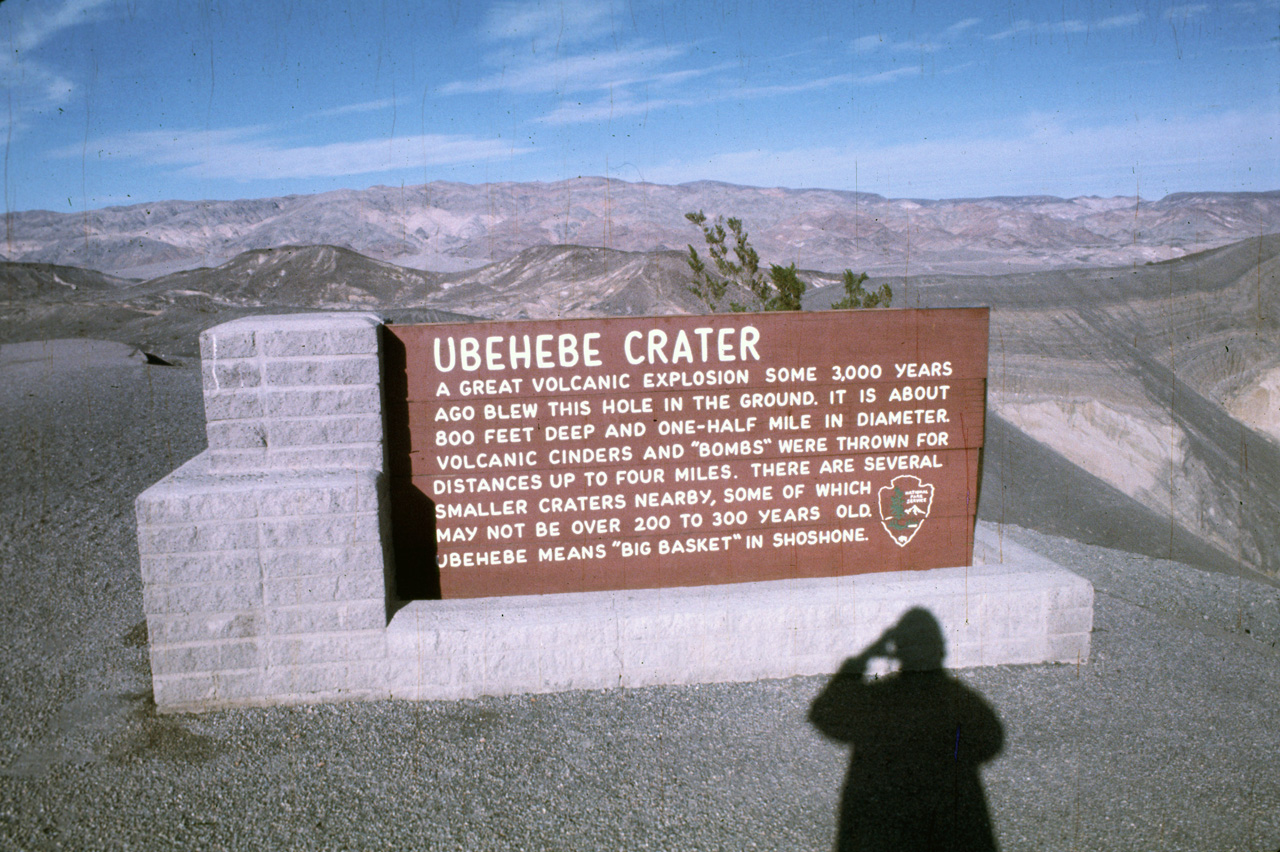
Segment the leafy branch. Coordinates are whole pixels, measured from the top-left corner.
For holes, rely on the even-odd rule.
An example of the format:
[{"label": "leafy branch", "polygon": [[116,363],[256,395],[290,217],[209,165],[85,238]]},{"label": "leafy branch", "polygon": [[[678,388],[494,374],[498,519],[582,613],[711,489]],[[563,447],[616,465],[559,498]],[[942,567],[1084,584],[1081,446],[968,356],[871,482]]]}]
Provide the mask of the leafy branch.
[{"label": "leafy branch", "polygon": [[851,269],[846,269],[843,274],[843,284],[845,291],[845,297],[831,305],[831,309],[866,309],[880,307],[888,308],[892,301],[892,290],[887,283],[882,284],[879,289],[874,292],[868,292],[863,285],[868,278],[867,273],[863,272],[855,276]]},{"label": "leafy branch", "polygon": [[[694,277],[689,289],[702,300],[713,313],[723,310],[725,299],[732,293],[750,293],[753,304],[730,301],[727,308],[732,311],[797,311],[802,309],[802,297],[808,285],[799,278],[795,263],[788,266],[771,265],[767,276],[761,271],[759,255],[751,245],[741,219],[717,217],[709,223],[704,211],[685,213],[686,219],[701,229],[711,262],[711,269],[693,246],[689,244],[687,262]],[[844,274],[845,297],[832,308],[860,308],[889,307],[893,293],[887,283],[869,294],[862,285],[867,279],[866,272],[856,277],[848,268]]]}]

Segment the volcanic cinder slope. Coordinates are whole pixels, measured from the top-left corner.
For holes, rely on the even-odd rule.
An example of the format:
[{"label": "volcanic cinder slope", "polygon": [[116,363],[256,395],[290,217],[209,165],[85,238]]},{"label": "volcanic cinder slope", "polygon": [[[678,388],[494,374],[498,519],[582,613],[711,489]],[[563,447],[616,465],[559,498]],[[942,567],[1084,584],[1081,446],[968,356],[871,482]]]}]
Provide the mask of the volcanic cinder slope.
[{"label": "volcanic cinder slope", "polygon": [[[891,280],[902,306],[992,305],[988,448],[982,510],[995,518],[1056,529],[1082,540],[1234,570],[1247,566],[1280,577],[1280,399],[1273,394],[1280,368],[1280,238],[1272,234],[1171,262],[1116,269],[1068,270],[989,277],[932,276]],[[813,306],[831,301],[835,287],[812,294]],[[1109,489],[1133,501],[1116,503]]]}]

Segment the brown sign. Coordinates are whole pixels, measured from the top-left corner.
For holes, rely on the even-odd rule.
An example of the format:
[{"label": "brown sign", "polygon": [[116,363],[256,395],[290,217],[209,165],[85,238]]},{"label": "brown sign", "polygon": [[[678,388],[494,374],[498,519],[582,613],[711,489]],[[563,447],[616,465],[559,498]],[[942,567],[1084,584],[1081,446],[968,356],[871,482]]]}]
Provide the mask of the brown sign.
[{"label": "brown sign", "polygon": [[986,394],[988,310],[976,309],[844,311],[404,326],[389,326],[387,379],[394,529],[401,592],[438,593],[447,598],[692,585],[931,568],[970,564]]}]

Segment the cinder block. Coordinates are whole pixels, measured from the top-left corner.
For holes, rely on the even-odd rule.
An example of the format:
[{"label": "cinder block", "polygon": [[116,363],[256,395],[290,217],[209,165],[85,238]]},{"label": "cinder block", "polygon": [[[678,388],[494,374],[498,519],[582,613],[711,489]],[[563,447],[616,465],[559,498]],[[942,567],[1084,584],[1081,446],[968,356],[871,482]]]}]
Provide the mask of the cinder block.
[{"label": "cinder block", "polygon": [[[209,330],[201,336],[202,372],[210,449],[140,496],[136,507],[145,603],[156,671],[157,699],[164,709],[294,699],[268,690],[265,677],[272,665],[309,667],[308,701],[319,695],[386,694],[386,559],[382,543],[388,531],[381,403],[380,319],[370,314],[309,314],[243,318]],[[209,669],[211,678],[174,677],[171,672]]]},{"label": "cinder block", "polygon": [[429,650],[434,653],[438,636],[437,632],[428,630],[422,619],[421,612],[409,613],[405,619],[396,617],[387,626],[385,632],[388,656],[395,659],[414,660]]},{"label": "cinder block", "polygon": [[265,686],[273,696],[279,696],[284,703],[349,700],[353,699],[376,700],[390,697],[385,669],[378,664],[340,662],[282,667],[269,671]]},{"label": "cinder block", "polygon": [[199,337],[201,361],[212,362],[222,359],[253,358],[258,352],[253,328],[236,328],[229,323],[206,330]]},{"label": "cinder block", "polygon": [[1078,649],[1079,642],[1053,640],[1046,632],[1047,591],[1059,584],[1078,585],[1085,581],[1041,561],[1028,571],[1012,565],[975,569],[944,569],[893,576],[872,575],[826,580],[780,581],[715,588],[650,590],[561,597],[575,601],[567,610],[535,598],[410,603],[396,614],[388,628],[388,660],[414,669],[416,678],[398,677],[395,694],[442,698],[619,684],[629,686],[754,679],[836,671],[843,660],[861,651],[912,607],[924,607],[935,615],[946,638],[947,666],[1050,662]]},{"label": "cinder block", "polygon": [[153,649],[151,661],[153,673],[157,676],[204,673],[214,674],[262,666],[262,653],[261,640],[255,639],[235,641],[220,641],[174,646],[160,646]]},{"label": "cinder block", "polygon": [[380,365],[377,357],[360,355],[356,356],[335,356],[331,358],[272,360],[266,362],[265,381],[268,385],[285,387],[340,385],[376,385],[380,380]]},{"label": "cinder block", "polygon": [[578,689],[606,688],[617,685],[618,676],[616,659],[605,658],[598,654],[586,655],[579,653],[574,649],[548,647],[541,650],[538,660],[538,677],[541,691],[550,692]]},{"label": "cinder block", "polygon": [[218,613],[164,614],[147,614],[148,637],[153,650],[160,646],[225,639],[251,638],[261,636],[264,630],[264,614],[259,610],[250,611]]},{"label": "cinder block", "polygon": [[271,549],[324,546],[379,541],[379,518],[373,511],[337,516],[315,516],[270,518],[259,521],[260,547]]},{"label": "cinder block", "polygon": [[253,473],[308,470],[383,470],[384,452],[381,444],[338,447],[315,447],[298,449],[290,448],[251,450],[211,450],[209,454],[212,471],[219,473]]},{"label": "cinder block", "polygon": [[389,697],[402,700],[418,700],[418,695],[422,681],[422,677],[419,666],[399,663],[399,659],[407,659],[416,660],[416,656],[403,657],[389,653],[387,661],[383,666],[383,685],[388,691]]},{"label": "cinder block", "polygon": [[208,421],[206,428],[208,446],[212,451],[249,449],[254,450],[262,449],[268,447],[268,425],[262,420],[225,420],[223,421]]},{"label": "cinder block", "polygon": [[349,387],[286,389],[270,388],[264,391],[262,397],[266,415],[274,417],[297,417],[366,414],[375,414],[381,417],[382,405],[380,388],[373,384]]},{"label": "cinder block", "polygon": [[376,480],[372,477],[356,478],[316,478],[314,484],[297,483],[290,486],[266,486],[258,490],[258,512],[263,518],[314,515],[346,515],[363,510],[367,512],[376,510],[378,493]]},{"label": "cinder block", "polygon": [[226,583],[255,578],[260,575],[258,555],[254,550],[192,554],[147,554],[140,557],[141,573],[144,584],[175,584],[205,582],[214,583]]},{"label": "cinder block", "polygon": [[1078,609],[1086,609],[1092,612],[1094,592],[1091,584],[1069,583],[1059,583],[1047,589],[1048,598],[1047,603],[1050,608],[1067,610]]},{"label": "cinder block", "polygon": [[255,517],[255,508],[252,500],[246,501],[243,494],[235,491],[173,487],[164,489],[151,489],[136,500],[136,514],[140,524],[154,526],[211,520],[220,521],[245,519]]},{"label": "cinder block", "polygon": [[378,327],[361,324],[355,327],[353,323],[337,323],[338,327],[329,330],[311,329],[278,329],[266,332],[261,337],[261,344],[266,357],[357,355],[378,353]]},{"label": "cinder block", "polygon": [[234,583],[199,582],[186,584],[146,584],[143,589],[143,604],[145,612],[160,614],[174,613],[221,612],[247,609],[263,605],[262,583],[256,580]]},{"label": "cinder block", "polygon": [[267,413],[262,394],[257,388],[246,390],[205,391],[204,397],[206,420],[209,423],[226,420],[255,419],[263,417]]},{"label": "cinder block", "polygon": [[372,570],[352,568],[348,574],[319,574],[267,580],[263,585],[263,599],[267,607],[277,607],[345,601],[375,601],[385,613],[385,579],[381,573]]},{"label": "cinder block", "polygon": [[222,671],[214,674],[214,703],[224,705],[232,705],[248,703],[260,703],[261,699],[270,695],[264,690],[265,679],[263,670],[255,668],[236,671]]},{"label": "cinder block", "polygon": [[510,651],[486,653],[484,660],[484,682],[486,694],[503,694],[499,691],[510,685],[513,692],[529,693],[541,692],[541,677],[536,653],[529,650],[514,650]]},{"label": "cinder block", "polygon": [[383,628],[373,630],[320,634],[303,634],[288,636],[267,636],[267,661],[269,666],[284,666],[347,661],[368,661],[386,658],[386,644]]},{"label": "cinder block", "polygon": [[162,710],[182,709],[190,707],[205,707],[212,706],[217,694],[216,684],[212,674],[192,676],[171,676],[165,677],[153,676],[153,694],[158,708]]},{"label": "cinder block", "polygon": [[252,333],[258,341],[275,332],[301,331],[325,333],[340,329],[379,329],[382,320],[375,314],[368,312],[345,312],[322,312],[258,315],[238,318],[206,330],[202,336],[217,336],[219,341],[237,334]]},{"label": "cinder block", "polygon": [[727,615],[723,613],[662,612],[659,608],[647,614],[636,612],[630,613],[620,625],[620,641],[627,643],[646,643],[663,640],[671,636],[713,634],[728,629]]},{"label": "cinder block", "polygon": [[996,642],[1033,633],[1044,635],[1046,628],[1042,593],[1032,593],[1030,600],[1010,595],[985,595],[975,613],[982,626],[983,641]]},{"label": "cinder block", "polygon": [[233,390],[259,387],[263,379],[258,362],[254,360],[220,360],[211,362],[207,361],[202,364],[202,380],[205,393]]},{"label": "cinder block", "polygon": [[1038,662],[1046,662],[1045,653],[1048,645],[1042,634],[1036,637],[1014,638],[997,641],[984,642],[980,647],[982,659],[981,665],[995,665],[1026,664]]},{"label": "cinder block", "polygon": [[1093,616],[1092,607],[1078,607],[1068,609],[1050,608],[1047,629],[1050,636],[1069,634],[1084,634],[1089,632],[1092,627]]},{"label": "cinder block", "polygon": [[212,643],[190,645],[153,647],[151,655],[151,664],[153,675],[158,676],[180,674],[203,673],[211,673],[219,670],[219,651],[217,645]]},{"label": "cinder block", "polygon": [[434,658],[481,656],[486,652],[488,645],[488,631],[482,627],[477,627],[459,622],[455,622],[446,628],[432,627],[424,625],[421,629],[422,633],[422,653],[426,656]]},{"label": "cinder block", "polygon": [[308,604],[268,609],[266,615],[268,629],[273,636],[348,631],[381,630],[386,625],[386,605],[383,599],[357,601],[347,601],[318,604]]},{"label": "cinder block", "polygon": [[1068,634],[1048,637],[1046,656],[1047,661],[1065,663],[1083,663],[1088,662],[1091,648],[1091,637],[1089,632],[1078,634]]},{"label": "cinder block", "polygon": [[229,522],[196,523],[169,525],[147,525],[138,530],[138,544],[140,554],[213,552],[256,548],[258,541],[257,524],[253,521],[233,521]]},{"label": "cinder block", "polygon": [[218,648],[219,653],[218,664],[219,671],[227,671],[254,668],[262,668],[265,663],[265,654],[264,643],[261,638],[256,637],[243,641],[230,641],[219,643]]},{"label": "cinder block", "polygon": [[383,441],[383,423],[380,413],[348,416],[313,416],[304,418],[271,420],[267,425],[267,442],[270,447],[313,446],[328,446],[365,443],[372,444]]},{"label": "cinder block", "polygon": [[375,540],[336,546],[306,548],[300,547],[286,547],[275,549],[263,549],[260,553],[263,578],[278,579],[330,574],[368,572],[382,576],[384,569],[384,557],[381,544]]},{"label": "cinder block", "polygon": [[983,646],[979,643],[967,643],[949,644],[947,648],[947,655],[944,664],[949,668],[969,668],[984,665]]},{"label": "cinder block", "polygon": [[825,659],[838,659],[855,654],[858,649],[853,649],[851,639],[838,630],[818,629],[798,629],[791,634],[790,651],[797,657],[821,657]]}]

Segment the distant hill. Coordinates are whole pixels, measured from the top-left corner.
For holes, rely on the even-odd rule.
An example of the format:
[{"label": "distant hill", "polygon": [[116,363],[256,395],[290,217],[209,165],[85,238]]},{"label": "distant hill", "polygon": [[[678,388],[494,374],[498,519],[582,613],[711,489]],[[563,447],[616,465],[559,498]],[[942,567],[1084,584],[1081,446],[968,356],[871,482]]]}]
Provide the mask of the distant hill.
[{"label": "distant hill", "polygon": [[1002,197],[942,200],[888,199],[875,194],[817,189],[756,188],[707,181],[671,186],[585,177],[552,183],[464,184],[437,182],[414,187],[379,187],[267,199],[227,201],[162,201],[73,214],[35,211],[10,213],[4,254],[12,260],[78,266],[130,278],[150,278],[196,267],[216,267],[247,251],[294,245],[333,245],[389,263],[421,270],[453,272],[511,259],[527,248],[568,244],[631,252],[678,251],[701,236],[683,217],[689,211],[741,217],[765,261],[836,271],[847,267],[876,274],[994,273],[1092,266],[1117,266],[1171,258],[1280,229],[1280,193],[1178,193],[1156,201],[1123,198]]},{"label": "distant hill", "polygon": [[288,246],[247,251],[216,268],[202,268],[163,276],[148,282],[145,290],[157,294],[198,294],[223,303],[241,306],[285,306],[374,308],[421,303],[429,293],[440,289],[440,276],[373,260],[350,250],[326,245],[311,246]]},{"label": "distant hill", "polygon": [[189,270],[142,282],[123,280],[87,270],[38,264],[0,262],[0,343],[82,337],[126,342],[168,359],[195,358],[198,353],[197,338],[203,328],[254,313],[347,309],[373,310],[419,322],[473,319],[425,304],[428,295],[440,289],[439,275],[398,267],[330,246],[289,246],[247,252],[218,267]]},{"label": "distant hill", "polygon": [[4,271],[0,278],[0,301],[16,302],[21,301],[72,301],[83,300],[99,294],[112,294],[137,282],[108,275],[91,270],[40,263],[17,263],[0,261]]},{"label": "distant hill", "polygon": [[705,310],[702,304],[688,289],[689,270],[682,256],[677,252],[639,253],[575,246],[545,246],[525,250],[510,259],[469,271],[442,276],[442,290],[428,298],[426,305],[496,319],[539,319],[583,316],[611,316],[697,313]]}]

